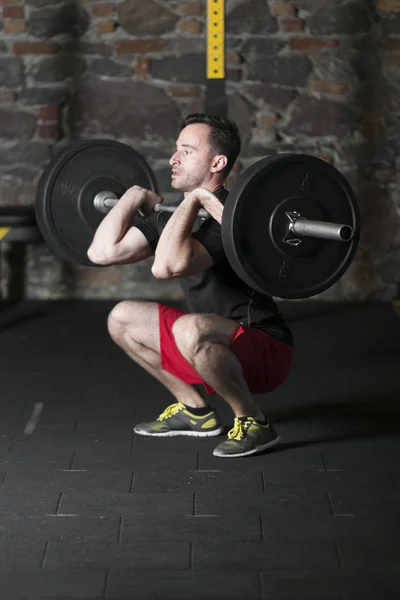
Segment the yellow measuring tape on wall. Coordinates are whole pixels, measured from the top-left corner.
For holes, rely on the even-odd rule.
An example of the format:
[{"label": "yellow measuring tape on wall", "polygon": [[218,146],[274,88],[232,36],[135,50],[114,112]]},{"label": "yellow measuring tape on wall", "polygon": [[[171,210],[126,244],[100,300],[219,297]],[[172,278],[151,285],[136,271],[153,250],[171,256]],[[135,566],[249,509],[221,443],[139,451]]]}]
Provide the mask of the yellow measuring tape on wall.
[{"label": "yellow measuring tape on wall", "polygon": [[0,227],[0,241],[6,236],[11,229],[11,227]]},{"label": "yellow measuring tape on wall", "polygon": [[225,0],[208,0],[207,5],[207,79],[225,79],[225,5],[224,7]]}]

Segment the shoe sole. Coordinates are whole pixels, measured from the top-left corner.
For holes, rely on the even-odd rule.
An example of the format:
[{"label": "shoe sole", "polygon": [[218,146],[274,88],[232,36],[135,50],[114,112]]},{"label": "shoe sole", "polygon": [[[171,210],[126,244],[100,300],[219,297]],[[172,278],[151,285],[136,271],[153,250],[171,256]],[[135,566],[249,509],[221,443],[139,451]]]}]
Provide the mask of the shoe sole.
[{"label": "shoe sole", "polygon": [[146,436],[151,437],[175,437],[179,436],[196,437],[213,437],[221,435],[224,432],[223,427],[215,430],[204,432],[199,432],[191,430],[180,430],[172,431],[161,433],[156,433],[139,430],[134,429],[133,431],[138,435]]},{"label": "shoe sole", "polygon": [[213,455],[218,457],[227,458],[243,457],[255,454],[263,451],[264,450],[269,449],[275,446],[280,443],[281,439],[278,435],[274,440],[271,441],[266,444],[261,445],[246,452],[239,453],[233,454],[220,454],[216,451],[217,449],[214,450]]}]

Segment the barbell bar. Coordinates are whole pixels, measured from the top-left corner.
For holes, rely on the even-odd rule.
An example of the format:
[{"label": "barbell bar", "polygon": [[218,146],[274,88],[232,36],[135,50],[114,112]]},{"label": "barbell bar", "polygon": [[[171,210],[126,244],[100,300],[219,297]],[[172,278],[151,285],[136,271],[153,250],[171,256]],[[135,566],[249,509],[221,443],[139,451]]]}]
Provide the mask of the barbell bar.
[{"label": "barbell bar", "polygon": [[[293,236],[309,236],[324,239],[328,239],[343,242],[349,241],[352,237],[354,233],[353,228],[349,225],[310,220],[293,211],[285,214],[288,218],[287,231],[285,238],[286,243],[293,245],[299,245],[302,239]],[[96,209],[103,213],[107,213],[117,204],[119,200],[113,192],[107,191],[101,191],[94,198],[94,205]],[[177,207],[158,203],[153,206],[153,212],[165,212],[174,213]],[[197,218],[209,218],[209,213],[204,209],[200,209],[197,214]]]},{"label": "barbell bar", "polygon": [[[358,247],[360,232],[360,221],[357,203],[353,190],[343,175],[329,163],[313,156],[302,154],[282,154],[261,159],[243,172],[235,181],[225,201],[221,229],[222,240],[228,261],[238,276],[253,289],[272,296],[298,299],[313,296],[331,287],[347,270]],[[36,198],[36,218],[43,237],[53,251],[62,259],[96,267],[86,255],[97,228],[104,217],[128,188],[137,185],[158,192],[156,179],[150,167],[141,154],[127,145],[111,140],[94,140],[77,142],[51,161],[44,171],[39,182]],[[159,203],[154,211],[174,212],[176,207]],[[206,218],[210,215],[202,208],[198,216]]]}]

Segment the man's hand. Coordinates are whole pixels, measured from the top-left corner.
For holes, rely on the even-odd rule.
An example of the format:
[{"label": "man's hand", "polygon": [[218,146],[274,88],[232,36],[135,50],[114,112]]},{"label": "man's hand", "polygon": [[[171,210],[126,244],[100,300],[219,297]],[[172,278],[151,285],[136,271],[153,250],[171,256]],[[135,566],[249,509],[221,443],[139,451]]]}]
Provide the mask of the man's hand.
[{"label": "man's hand", "polygon": [[144,216],[149,216],[152,214],[155,205],[163,202],[164,201],[163,197],[152,191],[142,188],[142,204],[141,204],[138,212]]},{"label": "man's hand", "polygon": [[125,192],[120,201],[127,198],[131,200],[135,200],[139,202],[138,208],[138,212],[143,216],[149,216],[152,214],[155,204],[161,203],[163,202],[163,198],[154,192],[141,187],[142,186],[134,185]]},{"label": "man's hand", "polygon": [[188,194],[185,200],[203,207],[220,225],[222,221],[223,210],[224,206],[220,201],[213,193],[208,190],[204,188],[197,188]]}]

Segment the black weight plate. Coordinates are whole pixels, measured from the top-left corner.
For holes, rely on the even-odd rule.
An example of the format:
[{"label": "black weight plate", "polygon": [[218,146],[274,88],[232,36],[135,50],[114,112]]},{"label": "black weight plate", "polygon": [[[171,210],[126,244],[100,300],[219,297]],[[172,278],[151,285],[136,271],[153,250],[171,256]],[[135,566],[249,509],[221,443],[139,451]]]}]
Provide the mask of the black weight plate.
[{"label": "black weight plate", "polygon": [[113,140],[93,140],[78,142],[70,146],[47,165],[40,179],[37,190],[35,211],[38,225],[45,240],[53,252],[62,259],[96,267],[88,258],[87,253],[95,232],[105,214],[95,209],[93,202],[96,194],[101,191],[112,191],[119,197],[130,187],[137,185],[157,192],[157,185],[154,174],[145,159],[136,151],[127,145]]},{"label": "black weight plate", "polygon": [[[222,236],[227,257],[238,276],[254,289],[268,295],[290,299],[298,299],[314,296],[329,288],[344,274],[351,262],[358,246],[360,231],[360,217],[355,195],[345,177],[334,167],[321,159],[303,154],[283,154],[277,156],[264,158],[247,169],[235,182],[225,202],[222,226]],[[285,211],[296,211],[307,219],[352,225],[355,234],[350,242],[343,242],[303,237],[301,245],[296,247],[283,243],[287,222]]]}]

